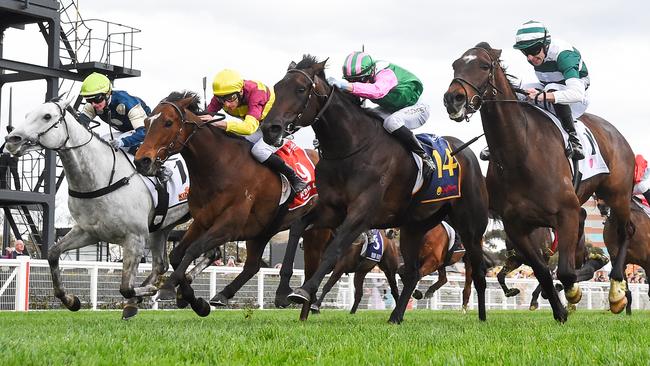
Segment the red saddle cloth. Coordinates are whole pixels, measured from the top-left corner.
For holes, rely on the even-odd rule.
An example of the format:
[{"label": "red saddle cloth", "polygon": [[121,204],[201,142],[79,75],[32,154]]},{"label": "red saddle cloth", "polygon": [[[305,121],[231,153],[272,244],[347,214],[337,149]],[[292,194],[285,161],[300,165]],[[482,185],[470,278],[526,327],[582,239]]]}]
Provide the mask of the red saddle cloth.
[{"label": "red saddle cloth", "polygon": [[301,177],[304,181],[308,182],[308,187],[304,190],[295,195],[294,200],[289,205],[289,211],[300,207],[304,205],[312,198],[317,196],[317,192],[315,182],[315,167],[311,160],[308,157],[305,150],[296,145],[293,141],[288,140],[276,153],[286,164],[293,168],[297,175]]}]

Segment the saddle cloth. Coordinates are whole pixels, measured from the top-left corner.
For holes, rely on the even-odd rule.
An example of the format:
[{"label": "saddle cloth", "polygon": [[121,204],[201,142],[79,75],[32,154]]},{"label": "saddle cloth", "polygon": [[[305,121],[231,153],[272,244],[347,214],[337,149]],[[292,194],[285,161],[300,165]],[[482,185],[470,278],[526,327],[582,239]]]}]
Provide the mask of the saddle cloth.
[{"label": "saddle cloth", "polygon": [[[170,208],[187,202],[190,185],[189,175],[186,164],[181,155],[173,155],[163,164],[174,173],[172,176],[166,183],[166,187],[169,197],[168,207]],[[150,192],[153,201],[154,207],[158,207],[158,194],[155,188],[157,181],[155,177],[144,176],[139,174],[145,183]],[[134,155],[127,153],[125,154],[129,159],[133,165]]]},{"label": "saddle cloth", "polygon": [[[289,210],[294,210],[307,204],[310,200],[318,195],[315,183],[315,167],[312,162],[308,157],[305,150],[296,145],[293,141],[287,140],[281,148],[277,150],[276,154],[288,165],[293,168],[297,175],[308,182],[308,187],[304,190],[296,194],[293,200],[289,205]],[[290,196],[291,190],[288,180],[284,175],[280,175],[282,184],[282,191],[279,205],[284,204]]]},{"label": "saddle cloth", "polygon": [[436,164],[436,171],[431,178],[425,187],[426,178],[422,176],[422,159],[413,153],[414,158],[418,169],[418,174],[411,194],[418,194],[417,199],[422,203],[430,203],[461,197],[461,167],[456,157],[451,156],[451,148],[447,140],[442,137],[430,134],[418,134],[416,136],[421,143],[424,149],[433,159]]},{"label": "saddle cloth", "polygon": [[365,258],[372,261],[380,262],[383,255],[384,245],[384,241],[379,230],[377,229],[371,229],[372,238],[366,238],[362,247],[361,252],[361,257]]},{"label": "saddle cloth", "polygon": [[[598,174],[605,174],[609,173],[609,169],[606,164],[598,146],[597,142],[590,130],[585,126],[583,122],[578,119],[578,120],[575,124],[576,131],[585,152],[585,159],[579,161],[579,165],[578,168],[582,175],[581,181],[583,181],[592,177]],[[550,118],[561,133],[564,141],[564,145],[567,150],[569,148],[568,139],[568,134],[562,127],[560,120],[555,115],[548,111],[537,106],[534,106],[546,114]],[[569,164],[572,164],[571,159]]]}]

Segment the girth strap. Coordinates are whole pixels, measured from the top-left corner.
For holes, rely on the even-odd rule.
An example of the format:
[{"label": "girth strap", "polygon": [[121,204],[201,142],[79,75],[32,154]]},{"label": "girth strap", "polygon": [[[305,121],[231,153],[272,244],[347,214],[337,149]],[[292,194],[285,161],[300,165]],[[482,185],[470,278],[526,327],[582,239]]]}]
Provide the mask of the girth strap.
[{"label": "girth strap", "polygon": [[107,194],[112,192],[128,184],[130,180],[131,176],[125,177],[108,186],[94,191],[88,192],[82,192],[76,191],[69,189],[68,193],[70,197],[85,199],[90,199],[100,197]]}]

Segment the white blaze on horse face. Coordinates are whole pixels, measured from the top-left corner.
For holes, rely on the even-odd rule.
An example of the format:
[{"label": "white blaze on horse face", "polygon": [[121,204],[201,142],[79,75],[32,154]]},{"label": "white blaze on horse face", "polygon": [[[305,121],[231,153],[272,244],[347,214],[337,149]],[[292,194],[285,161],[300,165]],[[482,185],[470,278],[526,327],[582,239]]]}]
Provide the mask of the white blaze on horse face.
[{"label": "white blaze on horse face", "polygon": [[465,55],[467,56],[463,56],[462,58],[465,62],[467,64],[473,60],[477,58],[477,56],[473,55]]},{"label": "white blaze on horse face", "polygon": [[150,123],[154,123],[156,119],[160,117],[161,116],[161,112],[160,112],[156,114],[148,117],[150,121]]}]

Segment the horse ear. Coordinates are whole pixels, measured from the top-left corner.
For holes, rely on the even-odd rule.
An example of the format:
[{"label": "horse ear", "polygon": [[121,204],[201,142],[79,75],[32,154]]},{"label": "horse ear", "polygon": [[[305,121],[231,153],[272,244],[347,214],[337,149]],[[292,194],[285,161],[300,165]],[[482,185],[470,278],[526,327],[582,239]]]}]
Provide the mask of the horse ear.
[{"label": "horse ear", "polygon": [[498,60],[501,56],[502,50],[500,49],[494,49],[492,50]]},{"label": "horse ear", "polygon": [[70,93],[66,96],[62,95],[61,97],[60,95],[61,101],[61,105],[63,109],[67,108],[68,106],[73,105],[77,98],[77,96],[72,93]]},{"label": "horse ear", "polygon": [[188,108],[191,103],[192,103],[194,99],[195,98],[191,96],[178,100],[180,101],[176,102],[178,106],[182,107],[183,109]]},{"label": "horse ear", "polygon": [[297,65],[294,61],[293,61],[292,60],[287,69],[288,70],[294,69]]},{"label": "horse ear", "polygon": [[324,60],[323,61],[318,63],[314,65],[314,68],[317,73],[322,72],[323,72],[327,62],[329,58],[328,58]]}]

